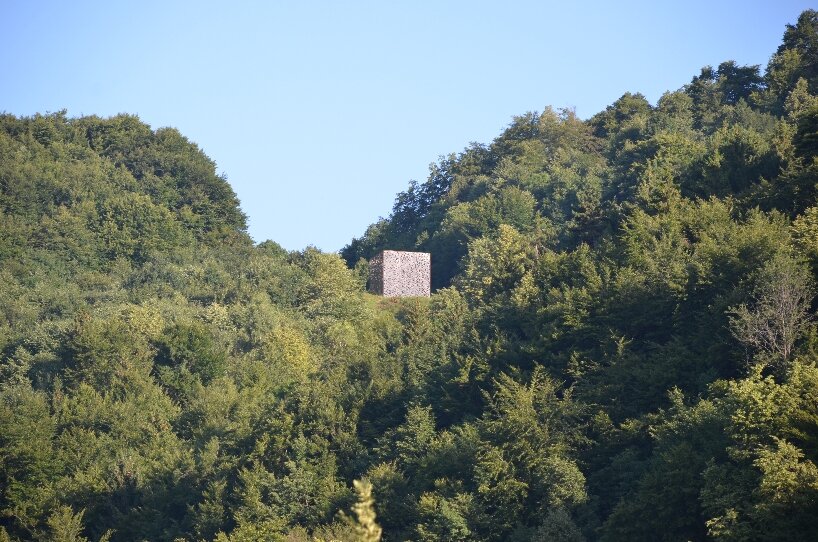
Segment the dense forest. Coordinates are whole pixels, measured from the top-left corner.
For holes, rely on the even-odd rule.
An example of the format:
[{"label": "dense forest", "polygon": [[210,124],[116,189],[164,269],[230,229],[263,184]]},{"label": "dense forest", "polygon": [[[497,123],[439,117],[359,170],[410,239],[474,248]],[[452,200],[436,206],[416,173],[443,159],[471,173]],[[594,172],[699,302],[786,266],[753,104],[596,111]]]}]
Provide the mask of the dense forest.
[{"label": "dense forest", "polygon": [[[208,157],[174,128],[152,129],[134,116],[68,118],[66,112],[0,119],[0,541],[458,541],[727,541],[818,540],[818,325],[815,320],[818,273],[818,12],[806,11],[787,30],[765,70],[726,61],[652,103],[632,92],[585,121],[567,109],[517,116],[496,140],[438,159],[425,182],[398,194],[392,211],[337,254],[285,250],[274,242],[252,243],[236,195]],[[366,293],[367,260],[382,248],[431,252],[434,294],[429,298],[385,299]]]}]

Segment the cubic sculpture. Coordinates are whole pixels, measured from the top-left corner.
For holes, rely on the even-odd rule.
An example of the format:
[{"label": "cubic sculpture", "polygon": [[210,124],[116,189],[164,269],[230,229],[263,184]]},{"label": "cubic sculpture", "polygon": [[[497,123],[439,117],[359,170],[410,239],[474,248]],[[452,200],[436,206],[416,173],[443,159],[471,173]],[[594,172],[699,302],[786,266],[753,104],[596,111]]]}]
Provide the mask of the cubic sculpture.
[{"label": "cubic sculpture", "polygon": [[384,250],[370,260],[369,287],[370,292],[387,297],[430,296],[430,253]]}]

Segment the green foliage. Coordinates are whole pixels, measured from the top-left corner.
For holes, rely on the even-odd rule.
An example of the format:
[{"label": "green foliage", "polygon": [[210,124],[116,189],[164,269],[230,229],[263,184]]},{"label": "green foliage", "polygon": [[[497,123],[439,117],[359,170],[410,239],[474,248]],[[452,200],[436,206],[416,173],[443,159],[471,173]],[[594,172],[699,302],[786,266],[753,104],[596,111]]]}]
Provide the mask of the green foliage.
[{"label": "green foliage", "polygon": [[352,509],[356,516],[357,522],[356,530],[359,542],[377,542],[381,541],[382,529],[376,522],[376,515],[373,507],[374,503],[372,496],[372,485],[366,478],[362,480],[355,480],[353,483],[358,499]]},{"label": "green foliage", "polygon": [[171,367],[177,370],[186,370],[200,378],[203,383],[207,384],[225,372],[226,353],[220,349],[207,329],[203,325],[196,323],[187,324],[177,323],[165,331],[158,342],[158,350],[156,360],[157,365]]},{"label": "green foliage", "polygon": [[560,507],[549,510],[542,523],[536,530],[531,538],[531,542],[584,542],[585,539],[579,529],[566,511]]},{"label": "green foliage", "polygon": [[816,62],[816,41],[818,41],[818,13],[812,9],[802,12],[795,25],[788,24],[781,44],[767,66],[766,78],[770,95],[768,99],[773,102],[773,107],[780,107],[787,95],[797,84],[798,80],[803,78],[807,83],[810,91],[814,94],[818,91],[818,70]]},{"label": "green foliage", "polygon": [[[807,10],[786,31],[765,72],[730,61],[702,69],[688,84],[651,104],[639,93],[627,93],[589,120],[552,108],[517,116],[493,142],[439,158],[425,180],[398,194],[391,213],[334,256],[312,248],[290,253],[270,240],[253,246],[235,195],[210,158],[172,127],[153,130],[134,116],[69,118],[65,112],[22,118],[0,114],[0,520],[0,540],[150,540],[289,541],[372,540],[789,540],[818,538],[818,332],[814,316],[818,244],[816,12]],[[434,293],[429,299],[386,300],[365,293],[367,259],[382,248],[431,251]]]},{"label": "green foliage", "polygon": [[471,503],[467,496],[460,495],[454,499],[448,499],[429,492],[421,496],[418,506],[419,518],[417,526],[417,539],[424,542],[443,541],[466,541],[472,539],[473,535],[466,518]]}]

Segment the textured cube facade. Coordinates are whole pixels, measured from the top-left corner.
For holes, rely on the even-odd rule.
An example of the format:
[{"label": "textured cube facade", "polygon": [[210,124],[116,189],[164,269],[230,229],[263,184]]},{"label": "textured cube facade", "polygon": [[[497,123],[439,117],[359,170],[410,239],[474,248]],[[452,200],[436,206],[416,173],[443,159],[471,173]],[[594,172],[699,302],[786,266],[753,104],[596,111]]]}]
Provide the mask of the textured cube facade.
[{"label": "textured cube facade", "polygon": [[372,293],[386,297],[430,296],[430,276],[431,266],[429,253],[384,250],[370,260],[370,284],[369,288]]}]

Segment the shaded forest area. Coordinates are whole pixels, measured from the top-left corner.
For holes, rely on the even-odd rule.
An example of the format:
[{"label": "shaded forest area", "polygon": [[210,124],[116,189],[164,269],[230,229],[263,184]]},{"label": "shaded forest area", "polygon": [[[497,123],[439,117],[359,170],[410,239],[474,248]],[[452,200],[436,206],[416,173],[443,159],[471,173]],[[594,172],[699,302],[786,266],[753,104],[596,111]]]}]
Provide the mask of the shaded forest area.
[{"label": "shaded forest area", "polygon": [[[806,11],[789,27],[765,70],[724,61],[653,104],[630,92],[587,121],[566,110],[523,114],[489,145],[475,145],[433,163],[428,180],[399,193],[392,212],[337,254],[286,251],[272,241],[253,245],[235,194],[202,151],[173,128],[152,129],[133,116],[67,118],[66,112],[0,120],[0,541],[378,541],[729,541],[818,540],[818,331],[815,319],[818,270],[818,12]],[[431,251],[435,292],[430,299],[385,300],[365,293],[368,258],[383,248]]]}]

